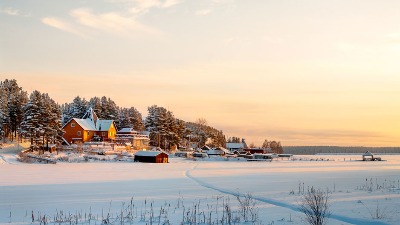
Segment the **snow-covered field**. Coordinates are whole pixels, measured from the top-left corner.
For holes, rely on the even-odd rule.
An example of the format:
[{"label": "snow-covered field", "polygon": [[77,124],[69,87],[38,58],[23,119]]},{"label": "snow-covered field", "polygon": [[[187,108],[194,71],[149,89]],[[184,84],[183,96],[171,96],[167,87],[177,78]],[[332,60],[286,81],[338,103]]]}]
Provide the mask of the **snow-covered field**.
[{"label": "snow-covered field", "polygon": [[384,161],[370,162],[355,161],[362,156],[341,155],[327,156],[304,156],[295,161],[283,160],[275,160],[271,162],[221,161],[193,161],[172,157],[169,164],[149,164],[126,162],[60,163],[54,164],[25,164],[17,162],[11,153],[2,153],[0,149],[0,224],[31,224],[33,215],[34,223],[39,224],[39,217],[49,222],[63,218],[64,224],[101,224],[103,219],[115,224],[121,224],[121,216],[125,224],[162,224],[167,221],[171,224],[179,224],[183,221],[190,221],[194,224],[216,224],[227,216],[226,205],[231,209],[232,221],[236,218],[236,224],[253,224],[249,222],[244,223],[238,212],[239,206],[236,195],[251,193],[256,203],[253,207],[259,219],[254,224],[302,224],[302,214],[297,210],[302,190],[312,186],[330,191],[330,207],[331,215],[328,224],[400,224],[400,155],[382,155]]}]

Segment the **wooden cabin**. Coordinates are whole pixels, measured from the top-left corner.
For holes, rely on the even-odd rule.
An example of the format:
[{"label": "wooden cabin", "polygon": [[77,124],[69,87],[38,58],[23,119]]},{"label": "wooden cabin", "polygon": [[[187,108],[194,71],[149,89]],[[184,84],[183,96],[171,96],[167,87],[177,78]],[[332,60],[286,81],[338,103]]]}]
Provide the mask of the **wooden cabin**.
[{"label": "wooden cabin", "polygon": [[244,148],[243,151],[248,152],[251,154],[266,154],[271,153],[267,150],[269,149],[259,148]]},{"label": "wooden cabin", "polygon": [[133,128],[123,128],[117,132],[116,137],[116,141],[120,143],[128,143],[130,144],[130,148],[134,150],[148,150],[150,149],[149,142],[150,142],[149,135],[144,132],[135,131]]},{"label": "wooden cabin", "polygon": [[365,152],[362,156],[362,160],[365,161],[381,161],[381,157],[377,157],[369,151]]},{"label": "wooden cabin", "polygon": [[134,160],[135,162],[154,163],[168,163],[168,154],[164,152],[160,151],[138,151],[135,155]]},{"label": "wooden cabin", "polygon": [[77,118],[73,118],[69,121],[63,126],[64,133],[63,137],[64,141],[68,144],[81,142],[82,143],[93,140],[100,141],[111,141],[115,140],[116,134],[116,126],[114,120],[105,120],[99,119],[91,107],[81,119]]}]

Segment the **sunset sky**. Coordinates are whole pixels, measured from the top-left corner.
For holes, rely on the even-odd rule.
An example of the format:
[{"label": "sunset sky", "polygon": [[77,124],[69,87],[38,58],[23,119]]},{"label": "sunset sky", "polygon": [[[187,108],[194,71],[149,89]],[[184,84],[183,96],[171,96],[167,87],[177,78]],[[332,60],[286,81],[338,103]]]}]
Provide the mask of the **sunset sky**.
[{"label": "sunset sky", "polygon": [[0,0],[0,80],[15,79],[29,93],[36,89],[47,94],[60,103],[71,102],[76,95],[89,99],[94,96],[108,96],[120,106],[126,107],[135,106],[145,117],[148,106],[155,104],[168,108],[177,117],[187,121],[194,121],[198,118],[206,118],[210,126],[223,130],[226,135],[244,137],[248,143],[261,144],[264,139],[281,141],[284,145],[400,146],[400,1],[352,0],[323,1],[319,0],[241,0],[57,0]]}]

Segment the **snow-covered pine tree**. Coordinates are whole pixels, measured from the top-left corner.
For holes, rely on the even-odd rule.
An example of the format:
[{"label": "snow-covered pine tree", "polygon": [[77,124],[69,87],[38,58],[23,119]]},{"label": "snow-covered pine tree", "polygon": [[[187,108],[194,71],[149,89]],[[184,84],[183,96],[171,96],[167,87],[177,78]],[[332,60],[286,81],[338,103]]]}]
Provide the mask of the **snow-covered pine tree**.
[{"label": "snow-covered pine tree", "polygon": [[82,118],[86,112],[87,111],[88,103],[85,99],[86,98],[82,98],[78,96],[77,97],[76,96],[70,106],[70,112],[72,117],[70,118]]},{"label": "snow-covered pine tree", "polygon": [[5,91],[3,85],[2,86],[3,82],[1,80],[0,83],[0,140],[2,140],[4,135],[4,123],[6,122],[7,108],[7,101]]},{"label": "snow-covered pine tree", "polygon": [[60,106],[60,107],[62,114],[61,120],[63,125],[65,125],[69,120],[73,118],[72,114],[71,105],[70,103],[65,103]]},{"label": "snow-covered pine tree", "polygon": [[61,110],[59,105],[52,99],[51,99],[47,93],[43,94],[42,95],[42,105],[43,103],[42,112],[44,116],[45,116],[42,121],[43,125],[43,143],[49,144],[50,143],[54,143],[61,142],[63,132],[62,129],[62,124],[60,119],[61,117]]},{"label": "snow-covered pine tree", "polygon": [[3,128],[4,134],[12,139],[17,136],[17,131],[20,127],[20,124],[22,120],[23,108],[27,101],[27,93],[21,89],[18,85],[15,79],[10,80],[6,79],[5,81],[0,83],[1,89],[1,101],[2,113],[1,117]]},{"label": "snow-covered pine tree", "polygon": [[148,107],[148,116],[146,117],[145,122],[144,124],[147,131],[150,132],[150,135],[156,131],[156,123],[155,125],[156,117],[156,110],[157,106],[155,105]]},{"label": "snow-covered pine tree", "polygon": [[24,111],[23,120],[21,124],[22,126],[23,131],[26,135],[27,138],[28,136],[31,140],[31,145],[36,144],[39,142],[40,134],[43,133],[42,112],[43,105],[42,96],[40,92],[36,90],[31,93],[29,100],[25,106],[24,107]]},{"label": "snow-covered pine tree", "polygon": [[138,131],[144,131],[145,129],[145,127],[143,121],[142,115],[136,108],[132,107],[128,109],[128,114],[130,119],[130,123],[132,124],[133,129],[137,130]]},{"label": "snow-covered pine tree", "polygon": [[150,132],[150,141],[151,141],[153,145],[159,146],[164,145],[164,141],[166,137],[166,126],[165,122],[166,118],[166,114],[167,110],[166,109],[162,107],[158,107],[157,105],[153,105],[153,106],[148,107],[148,116],[146,117],[145,124],[146,130]]},{"label": "snow-covered pine tree", "polygon": [[92,108],[98,117],[103,119],[104,118],[103,116],[102,109],[102,105],[101,101],[99,97],[93,97],[89,100],[88,107],[88,108]]},{"label": "snow-covered pine tree", "polygon": [[118,107],[114,101],[104,96],[101,99],[102,117],[100,118],[104,119],[113,120],[117,120],[118,118]]},{"label": "snow-covered pine tree", "polygon": [[117,126],[119,129],[122,128],[131,128],[134,126],[131,123],[129,113],[127,108],[120,108],[119,110],[119,114],[117,122]]},{"label": "snow-covered pine tree", "polygon": [[[18,86],[17,81],[13,79],[14,80],[9,80],[8,85],[5,86],[9,89],[8,92],[9,93],[8,100],[8,109],[10,122],[9,127],[10,125],[10,132],[12,133],[11,137],[12,141],[13,139],[17,135],[17,131],[20,127],[21,121],[22,123],[23,111],[23,106],[27,103],[28,99],[27,94],[26,92],[22,90],[22,88]],[[6,81],[5,84],[7,83]]]}]

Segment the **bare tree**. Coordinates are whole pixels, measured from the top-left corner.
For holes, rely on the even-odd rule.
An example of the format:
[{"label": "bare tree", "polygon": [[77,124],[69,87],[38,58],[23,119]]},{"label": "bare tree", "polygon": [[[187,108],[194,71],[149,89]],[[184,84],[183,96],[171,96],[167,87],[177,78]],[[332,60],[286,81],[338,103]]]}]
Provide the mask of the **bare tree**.
[{"label": "bare tree", "polygon": [[305,214],[305,220],[308,224],[313,225],[323,225],[327,223],[327,220],[330,215],[328,202],[329,200],[329,196],[328,192],[325,192],[319,189],[314,189],[316,188],[310,187],[307,192],[303,194],[300,205],[300,211]]},{"label": "bare tree", "polygon": [[239,210],[240,214],[243,218],[245,222],[250,222],[248,221],[255,222],[258,220],[258,208],[256,204],[256,201],[250,193],[245,194],[242,196],[241,197],[239,193],[237,194],[235,194],[235,196],[239,203]]}]

